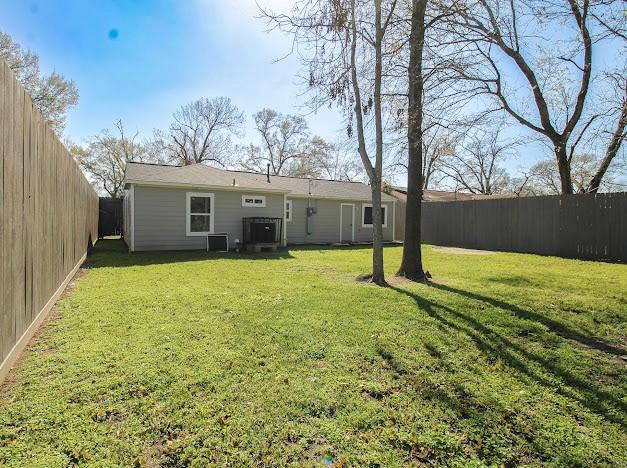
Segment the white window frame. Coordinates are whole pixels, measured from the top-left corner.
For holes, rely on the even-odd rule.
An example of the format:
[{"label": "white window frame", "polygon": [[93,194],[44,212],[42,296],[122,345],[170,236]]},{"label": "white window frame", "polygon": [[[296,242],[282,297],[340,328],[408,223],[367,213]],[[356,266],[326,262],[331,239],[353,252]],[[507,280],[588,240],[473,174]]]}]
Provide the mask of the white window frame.
[{"label": "white window frame", "polygon": [[[285,204],[286,206],[286,211],[290,212],[288,217],[286,213],[285,215],[285,218],[286,222],[291,222],[293,218],[293,202],[291,199],[287,199]],[[287,209],[287,207],[289,204],[289,209]]]},{"label": "white window frame", "polygon": [[[266,207],[266,197],[262,195],[242,195],[242,207],[254,207],[259,208]],[[246,198],[251,198],[263,200],[261,204],[249,203],[245,202]]]},{"label": "white window frame", "polygon": [[[186,192],[186,235],[196,237],[206,236],[214,233],[215,211],[215,198],[213,193],[199,192]],[[208,214],[191,213],[191,197],[199,197],[210,198],[210,213]],[[198,216],[209,216],[210,220],[210,231],[196,232],[191,232],[191,215]]]},{"label": "white window frame", "polygon": [[[372,207],[372,204],[364,203],[362,205],[362,214],[361,218],[362,222],[362,228],[371,228],[374,226],[371,224],[365,224],[365,211],[366,207]],[[384,208],[384,217],[382,225],[382,228],[387,228],[387,222],[389,207],[387,203],[382,203],[382,208]]]}]

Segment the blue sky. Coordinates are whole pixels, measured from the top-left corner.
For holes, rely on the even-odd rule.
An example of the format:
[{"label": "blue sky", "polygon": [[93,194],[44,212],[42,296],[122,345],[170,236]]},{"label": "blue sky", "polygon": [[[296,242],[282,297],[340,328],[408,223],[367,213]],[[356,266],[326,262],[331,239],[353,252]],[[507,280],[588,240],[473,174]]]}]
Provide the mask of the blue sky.
[{"label": "blue sky", "polygon": [[[289,51],[290,41],[277,32],[267,34],[264,22],[254,17],[258,14],[254,0],[101,0],[97,1],[75,0],[0,0],[0,30],[8,32],[17,42],[39,54],[43,71],[56,70],[76,82],[81,96],[79,105],[70,112],[66,134],[79,142],[122,119],[129,130],[138,130],[147,137],[156,128],[167,128],[172,113],[177,107],[199,97],[228,96],[247,115],[246,139],[254,139],[251,114],[267,106],[285,113],[305,113],[302,85],[294,77],[300,66],[294,57],[273,63]],[[342,125],[337,111],[324,110],[307,118],[312,132],[333,141]],[[265,0],[264,4],[280,9],[291,2],[284,0]]]},{"label": "blue sky", "polygon": [[[246,114],[246,141],[257,141],[251,115],[264,107],[270,107],[284,113],[309,113],[302,95],[304,88],[295,75],[302,69],[294,56],[275,62],[290,52],[291,40],[277,31],[266,33],[266,23],[257,18],[258,10],[254,0],[0,0],[0,30],[9,33],[14,40],[39,54],[44,73],[56,70],[76,82],[81,96],[79,105],[70,111],[66,133],[73,141],[82,142],[122,119],[128,131],[139,131],[142,136],[150,136],[154,128],[167,129],[173,112],[180,106],[200,97],[228,96]],[[332,142],[343,136],[344,128],[338,110],[325,109],[307,117],[312,132]],[[539,159],[547,150],[539,145],[529,144],[518,158],[507,161],[505,167],[513,173]],[[262,4],[284,12],[293,0],[259,0]],[[615,60],[615,51],[596,49],[595,60]],[[521,128],[514,125],[510,130],[516,134]],[[401,175],[395,182],[402,184],[405,178]]]}]

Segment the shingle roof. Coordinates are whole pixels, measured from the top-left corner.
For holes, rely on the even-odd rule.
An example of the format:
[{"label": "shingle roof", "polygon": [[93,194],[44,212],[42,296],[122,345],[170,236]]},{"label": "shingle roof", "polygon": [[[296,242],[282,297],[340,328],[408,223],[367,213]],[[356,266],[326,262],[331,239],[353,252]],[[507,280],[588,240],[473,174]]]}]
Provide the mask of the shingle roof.
[{"label": "shingle roof", "polygon": [[[331,198],[353,200],[371,200],[371,187],[361,182],[349,182],[318,179],[311,179],[282,176],[270,176],[270,183],[268,183],[266,174],[229,170],[224,170],[200,164],[185,166],[174,166],[129,162],[126,167],[125,183],[150,183],[199,186],[222,187],[226,189],[239,189],[246,188],[286,193],[296,196],[310,196],[318,198]],[[382,192],[382,201],[394,201],[393,197]]]}]

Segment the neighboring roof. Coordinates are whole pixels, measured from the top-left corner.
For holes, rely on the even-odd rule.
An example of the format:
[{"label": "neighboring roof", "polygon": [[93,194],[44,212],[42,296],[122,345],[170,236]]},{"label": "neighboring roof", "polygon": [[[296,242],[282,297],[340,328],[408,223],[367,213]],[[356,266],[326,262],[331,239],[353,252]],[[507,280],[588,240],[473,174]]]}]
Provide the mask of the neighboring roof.
[{"label": "neighboring roof", "polygon": [[[510,195],[488,195],[459,192],[454,192],[435,190],[423,190],[423,200],[430,202],[464,200],[471,200],[495,198],[506,198]],[[406,201],[406,194],[407,190],[406,187],[393,187],[393,196],[399,200]]]},{"label": "neighboring roof", "polygon": [[[319,179],[312,179],[282,176],[270,176],[270,183],[268,183],[266,174],[220,169],[201,164],[197,164],[186,166],[176,166],[129,162],[126,167],[125,183],[203,186],[228,189],[251,189],[287,193],[294,196],[309,196],[317,198],[328,198],[354,200],[371,200],[371,187],[361,182],[350,182]],[[393,197],[383,193],[382,201],[394,201]]]}]

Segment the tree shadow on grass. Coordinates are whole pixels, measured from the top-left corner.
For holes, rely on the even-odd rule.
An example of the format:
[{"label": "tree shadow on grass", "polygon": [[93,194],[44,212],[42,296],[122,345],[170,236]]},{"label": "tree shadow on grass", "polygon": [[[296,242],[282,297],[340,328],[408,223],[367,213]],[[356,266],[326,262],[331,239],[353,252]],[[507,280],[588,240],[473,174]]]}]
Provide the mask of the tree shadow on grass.
[{"label": "tree shadow on grass", "polygon": [[278,260],[294,258],[287,249],[281,249],[274,252],[251,253],[243,252],[239,253],[233,252],[207,252],[203,250],[138,252],[129,253],[123,239],[102,239],[96,244],[93,252],[84,263],[83,268],[119,267],[153,265],[186,262],[227,259],[232,260],[260,260]]},{"label": "tree shadow on grass", "polygon": [[595,349],[615,356],[619,356],[627,354],[627,350],[621,348],[585,334],[570,327],[560,322],[535,312],[523,309],[507,302],[494,298],[467,291],[438,283],[430,283],[431,286],[442,291],[459,295],[465,298],[481,302],[510,312],[520,318],[537,322],[547,327],[549,330],[563,338],[574,341],[583,346]]},{"label": "tree shadow on grass", "polygon": [[[519,378],[535,382],[556,393],[579,402],[583,406],[611,422],[627,428],[627,405],[621,400],[620,395],[616,395],[596,383],[583,379],[561,365],[557,361],[528,350],[516,342],[492,329],[465,313],[423,298],[412,292],[391,285],[392,289],[413,299],[418,307],[444,326],[470,338],[478,349],[490,359],[500,359],[516,370]],[[510,310],[507,303],[489,298],[476,299],[468,292],[470,298],[490,303],[488,299],[495,302],[494,306]],[[455,289],[438,285],[439,289],[455,293]]]},{"label": "tree shadow on grass", "polygon": [[522,275],[501,275],[499,276],[489,277],[485,280],[492,282],[501,284],[512,287],[535,287],[542,286],[542,283],[540,281],[536,281]]},{"label": "tree shadow on grass", "polygon": [[[335,244],[322,243],[320,244],[300,244],[288,245],[288,248],[293,251],[304,251],[311,250],[324,251],[328,250],[335,251],[368,250],[372,250],[372,243]],[[383,244],[386,249],[396,247],[403,248],[401,243],[385,241]]]}]

